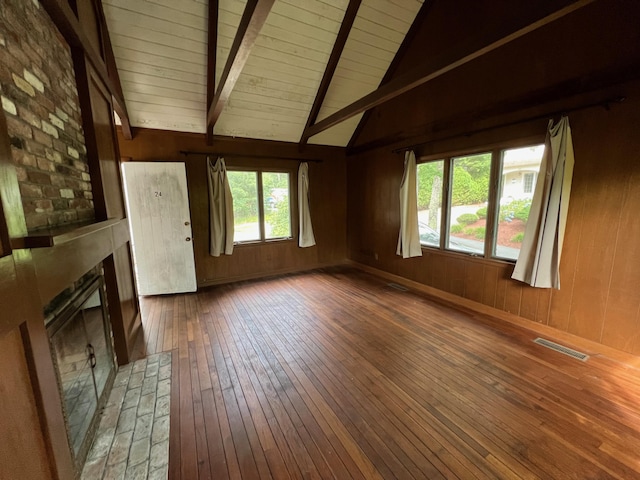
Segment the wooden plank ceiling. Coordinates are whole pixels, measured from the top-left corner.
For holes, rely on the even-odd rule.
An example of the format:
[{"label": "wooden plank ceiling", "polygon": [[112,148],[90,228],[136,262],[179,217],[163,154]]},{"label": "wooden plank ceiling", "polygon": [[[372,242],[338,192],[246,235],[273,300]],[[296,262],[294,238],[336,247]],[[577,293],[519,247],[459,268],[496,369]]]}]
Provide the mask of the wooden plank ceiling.
[{"label": "wooden plank ceiling", "polygon": [[[131,126],[199,133],[205,133],[207,125],[207,0],[102,0],[130,120]],[[296,142],[300,141],[350,0],[275,0],[231,93],[214,125],[213,133],[217,135]],[[318,122],[376,89],[388,68],[424,0],[362,0],[317,117]],[[219,0],[216,60],[216,88],[219,84],[246,6],[247,0]],[[358,115],[309,139],[308,143],[346,146],[360,119]]]}]

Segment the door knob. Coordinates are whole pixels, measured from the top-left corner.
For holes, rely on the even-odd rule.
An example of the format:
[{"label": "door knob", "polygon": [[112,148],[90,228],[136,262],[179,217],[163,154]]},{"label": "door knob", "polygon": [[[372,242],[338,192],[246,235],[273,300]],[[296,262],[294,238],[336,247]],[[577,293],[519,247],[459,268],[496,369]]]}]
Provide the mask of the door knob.
[{"label": "door knob", "polygon": [[189,221],[185,221],[184,224],[185,226],[189,226],[190,224],[190,222]]},{"label": "door knob", "polygon": [[192,240],[191,239],[190,237],[186,237],[186,239],[184,239],[188,242]]}]

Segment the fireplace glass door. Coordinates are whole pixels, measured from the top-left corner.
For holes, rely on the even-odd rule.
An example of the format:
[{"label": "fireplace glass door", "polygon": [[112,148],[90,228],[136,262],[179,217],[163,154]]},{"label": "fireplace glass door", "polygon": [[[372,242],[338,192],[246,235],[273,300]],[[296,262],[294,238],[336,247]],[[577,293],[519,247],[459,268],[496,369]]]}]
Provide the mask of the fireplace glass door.
[{"label": "fireplace glass door", "polygon": [[97,422],[99,410],[104,404],[115,374],[115,365],[108,319],[104,306],[102,288],[102,279],[98,278],[86,288],[72,296],[65,306],[55,314],[47,326],[50,335],[53,353],[57,367],[69,438],[76,462],[82,464],[89,448]]}]

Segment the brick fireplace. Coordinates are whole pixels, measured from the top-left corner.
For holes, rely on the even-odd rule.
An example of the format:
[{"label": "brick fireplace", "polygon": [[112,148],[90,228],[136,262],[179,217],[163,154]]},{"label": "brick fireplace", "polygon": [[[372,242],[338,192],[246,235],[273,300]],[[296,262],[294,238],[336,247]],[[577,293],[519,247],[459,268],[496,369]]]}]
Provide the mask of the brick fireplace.
[{"label": "brick fireplace", "polygon": [[71,52],[68,46],[38,2],[25,0],[6,0],[0,3],[0,16],[4,19],[0,26],[0,87],[2,106],[5,112],[11,143],[12,156],[15,163],[27,226],[31,230],[94,219],[93,197],[79,103]]}]

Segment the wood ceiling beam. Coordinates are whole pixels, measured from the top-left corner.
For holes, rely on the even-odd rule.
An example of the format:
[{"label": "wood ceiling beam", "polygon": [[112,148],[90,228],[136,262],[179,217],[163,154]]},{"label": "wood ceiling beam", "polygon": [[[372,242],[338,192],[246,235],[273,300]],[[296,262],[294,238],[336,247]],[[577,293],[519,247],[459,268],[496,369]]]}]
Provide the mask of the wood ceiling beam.
[{"label": "wood ceiling beam", "polygon": [[[209,0],[208,5],[208,26],[207,65],[207,109],[209,110],[214,100],[216,88],[215,81],[217,53],[218,20],[219,4],[219,0]],[[212,145],[213,139],[213,128],[207,127],[206,136],[207,145]]]},{"label": "wood ceiling beam", "polygon": [[[435,0],[425,0],[422,5],[403,40],[386,72],[379,85],[379,87],[389,82],[395,73],[400,63],[406,54],[417,33],[421,28],[428,13]],[[347,145],[347,149],[351,149],[354,145],[357,139],[367,122],[371,114],[372,110],[368,109],[361,118],[352,136]]]},{"label": "wood ceiling beam", "polygon": [[307,142],[309,137],[304,135],[307,131],[315,122],[325,98],[342,53],[362,0],[350,0],[349,4],[347,8],[339,31],[320,84],[306,123],[300,142],[300,148],[303,148]]},{"label": "wood ceiling beam", "polygon": [[332,127],[358,114],[373,108],[464,65],[520,38],[527,34],[545,26],[595,1],[596,0],[574,0],[562,2],[566,5],[549,13],[549,7],[535,3],[531,3],[531,10],[517,18],[494,29],[487,30],[481,39],[471,38],[463,40],[459,46],[434,58],[428,60],[423,64],[402,75],[398,76],[376,90],[310,127],[303,135],[308,138]]},{"label": "wood ceiling beam", "polygon": [[69,45],[76,48],[82,49],[94,68],[100,79],[104,84],[112,97],[113,101],[114,109],[120,118],[123,126],[123,134],[126,138],[131,139],[131,131],[129,117],[124,99],[121,93],[122,90],[116,86],[116,82],[110,76],[104,61],[101,56],[90,43],[90,42],[73,11],[66,0],[41,0],[41,3]]},{"label": "wood ceiling beam", "polygon": [[229,98],[247,60],[257,37],[266,20],[275,0],[248,0],[222,74],[213,101],[208,105],[207,124],[207,129],[213,128]]}]

